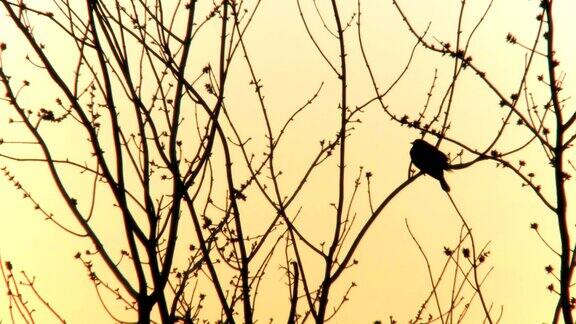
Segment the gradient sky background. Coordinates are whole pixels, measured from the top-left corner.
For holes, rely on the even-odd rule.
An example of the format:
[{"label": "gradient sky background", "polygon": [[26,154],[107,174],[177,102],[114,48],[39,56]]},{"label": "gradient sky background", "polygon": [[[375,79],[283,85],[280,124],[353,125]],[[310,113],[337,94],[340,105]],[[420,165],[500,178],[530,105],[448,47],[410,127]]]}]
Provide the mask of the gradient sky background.
[{"label": "gradient sky background", "polygon": [[[483,289],[486,299],[497,308],[503,307],[502,323],[550,323],[557,298],[545,286],[556,281],[543,270],[548,263],[558,268],[559,260],[530,229],[530,223],[537,222],[543,235],[553,247],[558,247],[555,217],[510,171],[495,167],[495,162],[483,162],[468,168],[451,172],[446,177],[452,188],[451,194],[473,230],[478,246],[489,243],[490,255],[482,271],[494,267]],[[378,319],[386,321],[391,315],[403,324],[413,317],[431,289],[424,260],[406,229],[406,220],[431,261],[434,274],[438,274],[445,261],[444,246],[454,247],[461,229],[461,223],[448,198],[434,179],[424,176],[401,193],[381,214],[355,254],[359,264],[348,271],[337,286],[333,299],[337,301],[352,281],[357,283],[334,323],[369,323]],[[245,39],[258,76],[262,81],[273,124],[277,128],[325,82],[318,98],[290,127],[276,158],[283,173],[282,187],[292,188],[317,151],[319,140],[333,137],[338,128],[339,81],[315,49],[302,24],[295,1],[264,0]],[[44,219],[5,178],[0,183],[0,258],[12,261],[17,271],[22,270],[36,277],[37,288],[69,322],[109,323],[82,266],[73,257],[76,252],[91,248],[87,241],[71,237]],[[377,104],[373,103],[366,108],[349,141],[348,180],[350,186],[361,168],[373,173],[371,187],[373,200],[378,203],[408,176],[410,142],[419,136],[418,131],[393,123]],[[522,43],[531,44],[537,28],[538,1],[496,0],[476,34],[468,53],[474,61],[504,93],[513,93],[517,89],[527,51],[505,42],[509,31]],[[362,4],[362,32],[367,55],[381,89],[386,88],[402,70],[415,41],[390,1],[365,0]],[[465,71],[455,95],[450,135],[473,147],[482,148],[491,140],[505,112],[498,104],[500,100],[470,71]],[[436,68],[438,79],[430,104],[436,110],[451,79],[452,60],[419,47],[406,75],[384,101],[394,114],[415,116],[423,108]],[[332,161],[315,172],[297,205],[303,208],[297,226],[317,244],[328,239],[330,232],[325,231],[333,215],[331,203],[336,201],[336,160]],[[0,40],[9,46],[2,56],[3,66],[16,80],[29,79],[33,83],[25,99],[33,108],[45,105],[57,96],[43,82],[47,79],[23,60],[29,50],[0,9]],[[228,82],[227,104],[243,136],[255,138],[248,148],[260,153],[265,145],[263,123],[253,121],[259,110],[244,66],[239,55]],[[431,21],[428,40],[454,41],[460,1],[402,1],[400,5],[416,29],[422,32]],[[556,1],[556,44],[564,79],[564,97],[575,94],[576,50],[574,39],[576,4],[568,1]],[[42,205],[67,224],[74,224],[43,166],[15,163],[2,159],[0,165],[8,167]],[[349,101],[352,108],[375,97],[358,45],[355,22],[346,33],[349,70]],[[304,14],[320,44],[332,61],[337,62],[337,41],[324,30],[311,1],[302,1]],[[526,159],[546,195],[554,188],[551,172],[537,147],[529,147],[517,159]],[[63,73],[70,74],[65,50],[55,30],[37,23],[38,33],[58,61]],[[27,139],[8,120],[12,115],[6,102],[0,102],[0,136],[6,140]],[[282,311],[278,321],[284,321],[287,301],[270,298],[260,303],[256,315],[262,322]],[[54,138],[61,140],[61,155],[85,145],[84,139],[65,127],[54,130]],[[468,35],[489,1],[469,1],[464,16],[463,35]],[[198,59],[191,70],[198,70],[209,61],[216,67],[217,58],[209,55],[216,45],[212,34],[198,40],[205,52],[194,52]],[[542,58],[538,57],[528,81],[536,100],[545,100],[545,90],[535,76],[545,72]],[[271,265],[265,291],[281,290],[285,300],[285,278],[276,265]],[[358,222],[365,220],[368,209],[365,178],[363,176],[357,204]],[[268,209],[250,203],[247,222],[257,229]],[[504,150],[522,141],[523,132],[507,132],[500,148]],[[340,3],[343,21],[348,21],[356,9],[356,2]],[[3,143],[0,151],[33,154],[32,150]],[[0,321],[9,322],[7,299],[0,296]],[[326,1],[317,1],[331,30],[334,24]],[[465,323],[478,323],[481,318],[476,300]],[[454,157],[460,149],[445,142],[440,149]],[[441,287],[438,293],[445,298],[449,297],[450,287]],[[576,191],[572,183],[568,198],[574,200]],[[100,219],[102,228],[114,226],[105,219]],[[108,239],[123,244],[111,231]],[[111,207],[103,204],[99,210],[105,214]],[[31,6],[46,3],[38,1],[27,1]],[[576,158],[573,149],[568,158]],[[39,320],[47,315],[39,311]],[[566,106],[574,106],[572,98]]]}]

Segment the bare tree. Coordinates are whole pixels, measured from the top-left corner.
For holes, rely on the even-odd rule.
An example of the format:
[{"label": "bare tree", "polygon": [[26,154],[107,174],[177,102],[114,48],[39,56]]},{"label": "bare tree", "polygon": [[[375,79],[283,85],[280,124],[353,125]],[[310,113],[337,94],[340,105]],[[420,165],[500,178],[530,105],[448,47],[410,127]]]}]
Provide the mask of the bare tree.
[{"label": "bare tree", "polygon": [[[417,29],[399,3],[393,2],[413,36],[412,47],[399,72],[386,84],[378,79],[363,39],[361,3],[295,1],[304,32],[330,74],[313,89],[300,89],[296,92],[301,104],[294,107],[283,121],[274,120],[275,103],[268,100],[257,56],[251,51],[250,34],[262,1],[149,1],[141,0],[76,2],[55,0],[45,7],[33,7],[21,1],[1,0],[4,13],[27,46],[26,69],[34,74],[29,78],[9,64],[10,43],[0,43],[0,78],[6,91],[4,100],[11,108],[11,133],[2,142],[1,157],[12,165],[3,169],[5,176],[45,218],[71,235],[90,241],[92,249],[74,255],[87,271],[105,311],[116,322],[194,323],[204,321],[255,323],[261,305],[272,296],[284,299],[285,310],[274,318],[292,323],[324,323],[335,317],[348,300],[356,281],[345,282],[343,274],[358,263],[354,255],[374,224],[393,200],[423,174],[411,171],[387,192],[376,197],[372,192],[373,172],[351,162],[351,144],[367,109],[383,111],[393,127],[408,126],[426,138],[435,137],[437,147],[447,142],[461,151],[451,157],[452,169],[463,169],[489,159],[513,171],[557,217],[562,241],[559,299],[553,322],[572,323],[571,275],[576,264],[570,245],[566,185],[568,179],[566,154],[576,137],[572,128],[576,114],[567,115],[555,53],[552,2],[543,1],[538,31],[531,45],[523,45],[510,34],[507,41],[526,49],[526,66],[511,97],[504,94],[479,66],[474,65],[469,46],[492,6],[490,2],[467,36],[462,31],[466,1],[461,1],[455,46]],[[456,201],[448,194],[461,229],[455,243],[443,248],[445,257],[440,272],[434,273],[426,249],[406,221],[406,227],[425,261],[431,288],[411,322],[462,322],[469,314],[470,304],[477,303],[486,322],[499,322],[502,315],[483,294],[484,282],[493,269],[486,266],[489,242],[480,243]],[[489,146],[479,148],[451,135],[455,96],[463,74],[470,71],[489,88],[506,113]],[[400,86],[420,46],[451,61],[451,78],[435,111],[430,100],[437,85],[436,72],[423,110],[413,115],[385,103],[387,96]],[[299,156],[307,165],[284,180],[283,159],[289,130],[326,93],[329,114],[338,115],[331,134],[324,134],[310,156]],[[326,172],[335,182],[321,234],[308,231],[309,217],[303,197],[316,180],[313,175]],[[53,214],[31,185],[20,181],[15,166],[42,165],[70,212],[73,222],[63,213]],[[551,198],[544,194],[521,155],[528,146],[538,146],[554,167],[555,193]],[[350,52],[358,51],[374,92],[362,99],[351,95]],[[530,93],[533,61],[545,58],[549,76],[538,76],[550,96],[543,104],[537,104]],[[515,121],[532,135],[512,149],[500,150],[503,135]],[[284,295],[261,288],[279,263],[285,286]],[[33,280],[17,283],[9,261],[1,269],[8,292],[32,286]],[[10,301],[19,307],[14,314],[32,322],[34,316],[20,293],[11,293]],[[449,301],[438,297],[441,281],[449,287]],[[35,98],[34,87],[48,89],[51,98]],[[63,318],[34,289],[33,294],[63,322]],[[234,99],[235,92],[251,93],[250,103]],[[234,78],[246,81],[242,89],[232,88]],[[255,114],[246,125],[241,122],[246,114]],[[434,307],[426,319],[424,310],[433,303]],[[110,233],[122,240],[109,240]],[[62,146],[69,141],[74,149]]]},{"label": "bare tree", "polygon": [[[199,18],[198,2],[151,5],[137,1],[117,2],[87,1],[79,7],[67,1],[54,1],[52,7],[55,12],[32,8],[21,2],[3,1],[4,10],[26,41],[34,55],[28,57],[29,62],[48,77],[57,94],[56,103],[46,108],[28,107],[23,97],[30,95],[13,83],[4,63],[0,70],[0,76],[6,89],[6,98],[16,113],[14,125],[27,129],[37,150],[32,158],[4,153],[4,157],[24,162],[42,163],[48,167],[51,177],[80,227],[76,229],[50,214],[8,173],[9,178],[51,220],[73,235],[89,238],[95,251],[75,255],[85,266],[98,291],[109,291],[129,309],[135,310],[139,323],[190,321],[198,315],[205,296],[189,290],[193,279],[205,271],[222,310],[221,319],[232,323],[239,304],[246,322],[252,322],[252,299],[249,289],[260,279],[262,268],[249,276],[251,258],[244,235],[237,201],[245,196],[232,167],[229,143],[224,134],[221,123],[228,68],[255,11],[240,14],[244,4],[226,1],[206,9],[206,18]],[[189,66],[197,35],[211,24],[219,25],[220,32],[214,35],[218,47],[215,65]],[[98,201],[102,188],[114,202],[114,226],[104,230],[116,232],[127,240],[124,248],[102,240],[102,230],[93,221],[103,212]],[[69,127],[88,140],[88,148],[69,153],[58,151],[59,142],[52,135],[56,126]],[[67,42],[54,52],[40,42],[34,22],[41,19],[43,24],[52,23]],[[223,284],[223,276],[216,268],[222,261],[233,275],[230,288]],[[95,259],[103,262],[114,278],[102,277],[93,270]],[[196,236],[193,244],[180,239],[183,226],[191,227]],[[75,62],[59,66],[55,56],[63,51]],[[73,192],[81,191],[77,183],[92,189],[86,196],[78,197]],[[81,173],[82,182],[65,172],[70,169]],[[188,246],[189,251],[183,260],[177,260],[179,251]],[[111,317],[121,321],[107,305],[102,301]],[[216,162],[215,145],[221,154]],[[225,188],[213,189],[216,181]],[[70,80],[65,77],[71,69],[73,76]],[[24,87],[28,87],[32,81],[23,80]]]},{"label": "bare tree", "polygon": [[[447,141],[461,148],[452,167],[456,169],[468,167],[483,161],[495,161],[497,165],[508,169],[520,178],[522,185],[531,189],[538,198],[556,217],[561,248],[558,252],[541,236],[544,242],[560,260],[558,282],[560,287],[557,291],[552,283],[547,289],[558,293],[558,305],[554,312],[553,323],[559,323],[562,317],[564,323],[573,323],[574,298],[570,295],[575,264],[569,220],[567,188],[570,178],[569,169],[574,170],[573,162],[568,157],[576,137],[573,126],[576,119],[576,112],[566,101],[571,95],[563,92],[563,81],[566,73],[561,71],[555,40],[554,1],[542,0],[540,4],[540,12],[537,16],[535,33],[532,39],[519,40],[511,33],[502,36],[509,43],[525,50],[525,68],[517,77],[517,83],[506,87],[517,89],[509,95],[490,77],[491,73],[473,61],[474,53],[469,49],[477,30],[481,28],[492,6],[492,1],[487,2],[484,12],[472,25],[471,31],[466,35],[463,31],[467,1],[460,1],[458,24],[454,29],[456,44],[429,36],[426,31],[419,31],[408,14],[403,11],[401,2],[393,2],[409,29],[422,46],[453,61],[452,80],[442,99],[442,104],[436,113],[428,113],[425,108],[417,117],[395,115],[384,107],[398,123],[412,127],[437,138],[438,142]],[[499,128],[494,134],[485,134],[492,139],[485,147],[477,147],[463,139],[451,136],[449,129],[453,121],[450,117],[452,110],[456,109],[452,99],[463,74],[472,73],[493,93],[495,104],[506,109]],[[535,176],[534,168],[545,169],[547,164],[553,167],[553,180],[548,183],[554,189],[545,191]],[[521,139],[511,148],[506,148],[506,131]],[[537,148],[540,156],[528,155],[524,152]],[[538,223],[532,223],[530,227],[538,232]],[[554,273],[553,267],[547,265],[546,272]],[[538,73],[538,69],[544,69],[546,73]]]},{"label": "bare tree", "polygon": [[[138,323],[159,322],[165,323],[197,321],[206,298],[217,302],[221,310],[220,321],[233,323],[239,318],[252,324],[258,288],[265,271],[280,242],[285,244],[291,299],[288,321],[296,321],[302,311],[304,320],[311,315],[316,322],[323,322],[333,315],[327,313],[331,288],[340,275],[352,262],[352,255],[367,228],[391,197],[382,204],[348,251],[341,251],[342,243],[349,233],[352,216],[346,209],[346,137],[355,112],[348,109],[344,29],[336,3],[332,1],[332,14],[336,22],[340,49],[338,74],[341,84],[339,133],[331,140],[324,142],[307,170],[288,196],[281,192],[274,157],[284,131],[296,115],[311,104],[320,89],[288,119],[278,133],[273,130],[268,115],[261,84],[253,67],[244,38],[259,5],[249,6],[243,2],[225,1],[207,6],[197,2],[168,4],[158,1],[152,4],[140,1],[111,2],[89,0],[82,5],[65,1],[54,1],[50,10],[31,7],[22,2],[1,1],[5,12],[28,45],[32,54],[27,57],[29,67],[46,76],[55,100],[52,105],[31,103],[29,89],[36,81],[22,78],[17,84],[5,62],[0,66],[0,76],[6,90],[6,100],[14,110],[13,127],[28,132],[33,150],[28,157],[7,149],[1,156],[22,163],[38,163],[46,166],[54,184],[70,210],[79,228],[48,211],[8,168],[4,174],[48,219],[72,235],[89,239],[95,250],[77,253],[76,257],[85,267],[99,295],[111,294],[122,306],[136,313]],[[298,212],[290,215],[287,210],[314,170],[334,153],[338,151],[338,192],[333,237],[327,251],[303,236],[292,223]],[[269,146],[261,162],[251,156],[227,106],[236,105],[225,100],[226,86],[233,60],[241,52],[262,110]],[[246,190],[257,187],[272,208],[272,216],[264,230],[247,234],[240,204],[247,199]],[[316,267],[304,268],[299,242],[325,261],[323,280],[316,289],[306,278]],[[86,139],[87,146],[72,150],[62,149],[62,139],[56,128],[65,128]],[[43,44],[37,26],[49,26],[65,41]],[[210,53],[200,52],[195,40],[201,35],[211,37],[217,49]],[[100,297],[106,311],[115,321],[125,321],[110,301]],[[104,231],[111,231],[125,240],[125,245],[105,241]],[[236,166],[243,156],[248,176],[238,176]],[[103,214],[113,218],[105,229],[96,224]],[[304,312],[296,306],[302,290],[306,301]],[[210,294],[198,293],[194,287],[212,285]],[[192,55],[207,55],[203,65],[197,64]],[[101,205],[109,199],[114,203],[113,211]],[[7,139],[5,145],[22,145],[22,141]],[[57,56],[66,51],[66,62],[62,65]],[[194,233],[194,239],[183,239],[183,233]],[[2,43],[2,53],[9,51],[11,45]],[[107,272],[95,271],[102,261]],[[269,185],[261,173],[268,171]]]},{"label": "bare tree", "polygon": [[[219,321],[232,323],[240,318],[247,323],[252,323],[260,284],[271,261],[283,247],[289,297],[288,322],[303,322],[309,319],[321,324],[334,317],[357,283],[351,282],[343,294],[331,300],[333,287],[344,272],[357,262],[353,255],[375,220],[394,197],[415,179],[410,176],[373,207],[369,189],[370,172],[364,173],[361,167],[349,186],[347,142],[362,111],[374,98],[353,108],[348,99],[347,44],[345,35],[352,29],[356,14],[353,6],[345,20],[336,1],[332,1],[326,13],[316,8],[315,19],[333,18],[334,31],[327,27],[320,32],[333,33],[339,50],[333,58],[316,42],[302,8],[300,15],[312,41],[338,81],[339,97],[333,108],[340,116],[335,136],[321,140],[319,149],[291,189],[282,188],[276,156],[288,126],[315,101],[325,83],[319,85],[278,129],[274,128],[257,68],[253,62],[245,36],[261,2],[250,5],[240,1],[225,1],[207,6],[207,2],[176,3],[132,1],[122,2],[90,1],[81,5],[55,0],[51,11],[30,7],[21,2],[2,1],[6,13],[34,53],[26,58],[35,73],[46,75],[56,97],[55,104],[38,107],[29,101],[29,89],[35,81],[23,79],[17,85],[4,61],[0,68],[0,76],[6,90],[6,100],[14,110],[13,126],[27,131],[35,148],[29,157],[8,149],[0,154],[5,158],[22,163],[38,163],[48,166],[49,174],[80,228],[76,228],[47,210],[8,168],[4,174],[48,219],[72,235],[90,239],[95,251],[77,252],[76,257],[85,267],[99,295],[110,294],[124,307],[136,313],[138,322],[193,322],[210,315],[199,315],[205,303],[217,302],[221,310]],[[336,159],[337,186],[330,240],[324,244],[303,233],[295,224],[301,209],[293,207],[315,171],[331,159]],[[234,61],[246,67],[262,116],[266,145],[262,159],[256,158],[234,117],[234,107],[240,104],[225,99],[226,87]],[[241,205],[256,199],[247,197],[248,192],[258,194],[270,210],[267,226],[259,230],[247,229]],[[60,150],[62,139],[54,129],[62,127],[86,137],[88,146],[74,151]],[[357,224],[354,208],[364,176],[368,181],[369,212],[363,223]],[[53,26],[65,41],[56,52],[40,42],[38,25]],[[217,49],[207,53],[195,43],[198,37],[211,37]],[[102,297],[100,302],[115,321],[125,321],[112,304]],[[112,231],[126,240],[126,246],[104,240],[103,231]],[[103,229],[97,225],[97,219],[108,213],[114,214],[113,225]],[[59,65],[57,56],[63,48],[74,61]],[[211,285],[210,294],[199,293],[195,287]],[[101,201],[113,200],[114,211],[102,207]],[[18,147],[23,142],[7,139],[3,144]],[[111,276],[95,271],[102,262]],[[184,233],[194,232],[194,239],[184,239]],[[2,53],[9,51],[11,44],[2,44]],[[194,56],[204,57],[204,64],[198,64]],[[310,256],[316,259],[309,264],[305,260]],[[320,275],[319,283],[309,279]],[[72,78],[65,78],[72,68]]]}]

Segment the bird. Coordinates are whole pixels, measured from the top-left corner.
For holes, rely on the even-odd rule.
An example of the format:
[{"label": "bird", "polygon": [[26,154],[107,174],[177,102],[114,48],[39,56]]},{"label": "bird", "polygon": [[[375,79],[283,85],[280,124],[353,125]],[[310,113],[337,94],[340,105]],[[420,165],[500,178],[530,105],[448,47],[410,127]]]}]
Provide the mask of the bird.
[{"label": "bird", "polygon": [[436,179],[440,182],[442,188],[445,192],[449,192],[450,188],[444,177],[444,170],[449,170],[450,166],[448,162],[448,157],[436,147],[421,139],[418,139],[412,142],[412,147],[410,150],[410,156],[413,164],[424,173],[429,175]]}]

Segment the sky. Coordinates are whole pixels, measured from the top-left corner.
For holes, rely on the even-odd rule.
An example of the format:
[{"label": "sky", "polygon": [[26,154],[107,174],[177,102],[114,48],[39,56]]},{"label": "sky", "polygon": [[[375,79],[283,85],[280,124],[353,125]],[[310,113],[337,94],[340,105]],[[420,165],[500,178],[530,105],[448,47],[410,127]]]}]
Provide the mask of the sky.
[{"label": "sky", "polygon": [[[536,222],[542,235],[555,250],[559,247],[555,216],[513,173],[488,161],[446,173],[452,197],[472,230],[478,247],[488,246],[489,255],[479,272],[489,273],[482,291],[495,312],[502,307],[502,323],[550,323],[557,298],[545,288],[556,280],[543,269],[549,264],[558,269],[559,260],[529,227]],[[431,289],[426,263],[414,237],[430,261],[430,270],[436,278],[447,260],[444,247],[455,248],[463,225],[450,200],[436,180],[424,175],[403,190],[380,214],[354,254],[358,264],[348,269],[334,288],[333,303],[337,303],[353,281],[356,285],[332,323],[367,323],[392,317],[402,324],[413,318]],[[320,141],[332,139],[338,130],[340,82],[308,36],[295,1],[263,0],[245,37],[248,52],[263,89],[274,132],[321,87],[319,94],[288,128],[275,156],[278,170],[282,170],[281,187],[289,194],[317,153]],[[87,240],[70,236],[51,223],[5,178],[0,181],[0,257],[32,276],[39,291],[72,324],[89,317],[93,323],[111,323],[99,303],[83,266],[72,256],[91,247]],[[420,135],[417,130],[393,122],[376,101],[364,108],[348,139],[346,170],[348,199],[359,173],[361,181],[354,203],[358,225],[369,217],[369,203],[365,173],[370,171],[370,196],[375,206],[408,177],[410,143]],[[513,93],[518,87],[528,51],[505,41],[510,32],[523,44],[531,44],[537,29],[538,1],[495,1],[475,32],[467,53],[503,93]],[[368,61],[380,89],[386,89],[402,71],[416,42],[391,1],[363,1],[361,18],[362,38]],[[454,95],[448,135],[472,147],[483,148],[492,140],[506,112],[490,89],[470,70],[464,70]],[[437,77],[428,105],[431,112],[439,109],[451,79],[453,62],[449,57],[418,47],[405,75],[383,101],[393,115],[416,117],[426,103],[432,82]],[[333,223],[333,204],[336,200],[337,160],[332,158],[314,172],[290,212],[302,209],[295,224],[314,244],[329,240]],[[43,71],[23,59],[31,52],[0,8],[0,42],[8,44],[1,56],[2,66],[15,82],[32,81],[32,86],[23,90],[22,102],[34,109],[53,104],[58,95]],[[247,149],[261,155],[266,147],[265,128],[245,63],[240,53],[234,57],[227,88],[227,108],[242,137],[250,139]],[[426,39],[431,43],[448,42],[454,46],[460,1],[402,1],[397,2],[419,33],[429,27]],[[343,21],[352,22],[346,31],[349,107],[359,107],[376,96],[358,43],[356,2],[339,2]],[[8,168],[47,212],[52,212],[65,224],[78,229],[43,165],[1,159],[0,165]],[[576,92],[574,77],[576,71],[573,16],[575,3],[555,1],[557,54],[564,74],[564,96],[568,98]],[[316,40],[330,61],[338,66],[338,42],[327,30],[335,30],[328,3],[317,1],[322,20],[311,1],[301,1],[303,14]],[[282,255],[274,258],[262,292],[282,291],[282,299],[263,298],[255,316],[262,321],[275,316],[280,323],[286,316],[285,274],[281,271]],[[31,145],[11,143],[31,140],[18,123],[8,123],[14,116],[5,100],[0,103],[1,153],[30,157],[39,154]],[[34,19],[36,32],[68,81],[72,76],[71,57],[61,33],[44,20]],[[89,155],[85,139],[69,122],[48,131],[57,156],[79,158]],[[545,196],[552,197],[553,178],[538,146],[531,145],[514,157],[514,161],[526,160]],[[208,63],[217,67],[216,25],[207,27],[197,40],[198,46],[192,54],[191,77]],[[112,247],[125,245],[115,228],[120,225],[105,192],[101,194],[94,223]],[[272,214],[259,197],[241,204],[248,230],[257,234]],[[467,2],[463,18],[463,38],[468,37],[490,1]],[[545,89],[535,76],[545,73],[543,57],[536,56],[533,73],[528,77],[529,91],[539,104],[546,99]],[[90,177],[69,172],[70,188],[80,198],[90,194]],[[498,150],[505,150],[524,141],[526,134],[512,125],[504,134]],[[452,266],[437,292],[445,308],[449,301],[454,270]],[[478,299],[474,299],[464,323],[478,323],[483,319]],[[321,262],[308,255],[310,265],[311,280],[319,280]],[[4,297],[0,298],[0,321],[9,323],[8,302]],[[51,317],[29,293],[38,310],[39,323],[51,323]],[[444,141],[439,148],[453,158],[461,150],[455,145]],[[29,1],[30,6],[47,5],[44,1]],[[250,0],[245,3],[251,11],[257,2]],[[463,295],[469,299],[473,294],[468,286]],[[246,169],[238,166],[238,175],[247,175]],[[568,199],[574,201],[576,191],[570,190]],[[566,100],[566,107],[574,106],[572,99]],[[247,192],[250,197],[259,195],[255,190]],[[432,302],[424,312],[435,310]],[[574,159],[573,149],[568,158]]]}]

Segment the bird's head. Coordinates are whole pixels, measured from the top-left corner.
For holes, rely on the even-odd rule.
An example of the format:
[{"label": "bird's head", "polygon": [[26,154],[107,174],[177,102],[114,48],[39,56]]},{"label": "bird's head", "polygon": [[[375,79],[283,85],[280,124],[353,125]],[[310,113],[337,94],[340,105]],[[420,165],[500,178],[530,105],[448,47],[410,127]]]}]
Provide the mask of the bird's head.
[{"label": "bird's head", "polygon": [[418,146],[425,145],[427,144],[427,142],[421,139],[417,139],[410,143],[414,146]]}]

